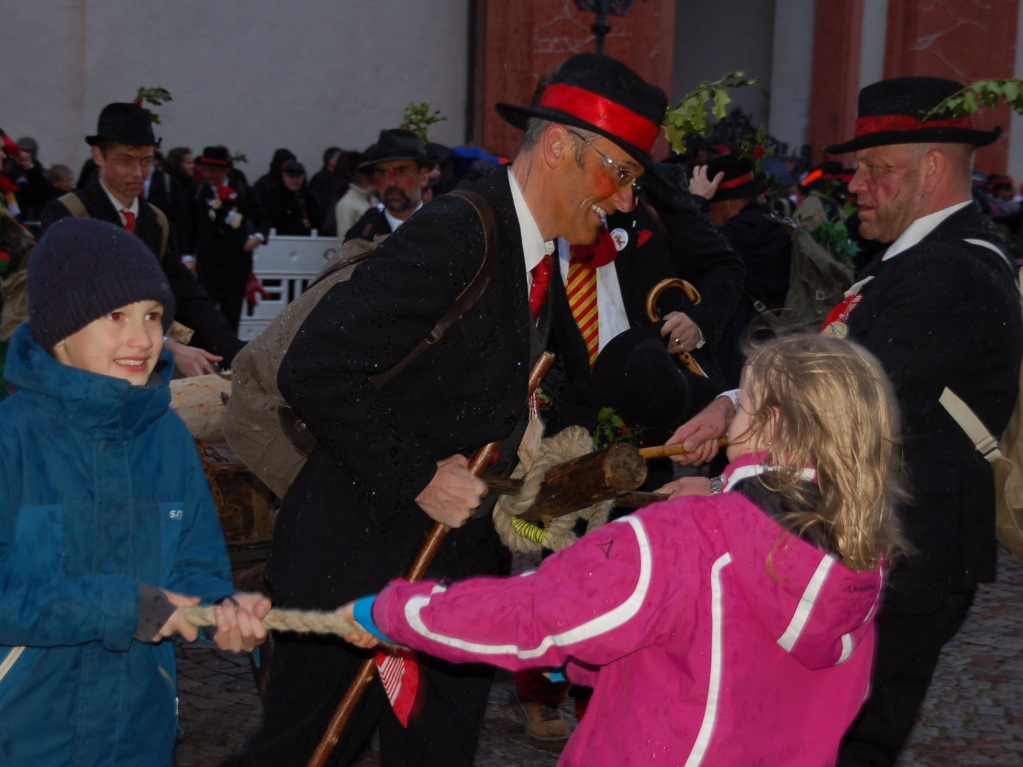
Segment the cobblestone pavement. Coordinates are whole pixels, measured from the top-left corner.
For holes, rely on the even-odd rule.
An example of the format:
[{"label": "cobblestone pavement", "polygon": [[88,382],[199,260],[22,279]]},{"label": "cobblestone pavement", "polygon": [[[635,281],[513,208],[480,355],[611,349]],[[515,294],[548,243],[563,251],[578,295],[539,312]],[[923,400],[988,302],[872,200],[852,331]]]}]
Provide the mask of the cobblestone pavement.
[{"label": "cobblestone pavement", "polygon": [[[1023,766],[1023,566],[1002,551],[998,584],[981,587],[970,617],[960,634],[947,646],[918,723],[898,767]],[[179,648],[180,715],[182,731],[175,758],[177,767],[210,767],[240,748],[258,722],[259,704],[248,657],[201,648]],[[493,688],[476,763],[477,767],[554,767],[558,755],[528,745],[512,699],[511,676],[502,672]],[[372,747],[358,763],[358,767],[376,767],[380,758]]]}]

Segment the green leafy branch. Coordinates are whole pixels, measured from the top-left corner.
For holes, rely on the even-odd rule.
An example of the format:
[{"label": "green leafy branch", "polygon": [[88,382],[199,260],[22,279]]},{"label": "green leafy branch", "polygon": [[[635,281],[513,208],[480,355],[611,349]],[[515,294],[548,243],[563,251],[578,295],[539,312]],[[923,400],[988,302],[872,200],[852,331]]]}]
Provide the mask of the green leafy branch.
[{"label": "green leafy branch", "polygon": [[404,117],[401,127],[411,131],[425,144],[428,142],[427,132],[430,125],[448,119],[440,115],[440,110],[434,110],[431,114],[428,102],[421,103],[411,103],[404,109]]},{"label": "green leafy branch", "polygon": [[761,124],[755,134],[745,134],[740,141],[740,148],[742,155],[748,158],[753,166],[755,173],[759,174],[763,173],[764,158],[775,155],[774,147],[768,144],[768,136],[765,125]]},{"label": "green leafy branch", "polygon": [[719,80],[703,82],[665,112],[665,135],[675,153],[682,154],[686,151],[685,138],[692,133],[705,134],[710,130],[712,115],[719,120],[727,116],[727,108],[732,99],[728,91],[735,88],[747,87],[756,84],[759,80],[747,78],[744,71],[736,71],[727,74]]},{"label": "green leafy branch", "polygon": [[637,426],[628,426],[612,407],[604,407],[599,410],[597,421],[593,436],[595,449],[601,449],[617,442],[626,442],[639,445],[641,429]]},{"label": "green leafy branch", "polygon": [[1000,102],[1004,102],[1019,114],[1023,114],[1023,79],[989,79],[974,82],[946,98],[933,108],[923,114],[922,121],[950,113],[954,117],[963,117],[971,115],[978,111],[982,106],[992,108],[997,107]]},{"label": "green leafy branch", "polygon": [[142,107],[153,124],[160,124],[160,118],[156,112],[145,107],[144,104],[149,104],[158,107],[167,102],[173,100],[169,91],[163,88],[147,88],[139,86],[134,102]]},{"label": "green leafy branch", "polygon": [[851,266],[860,250],[859,245],[850,238],[845,220],[856,208],[852,206],[845,206],[839,216],[826,218],[820,225],[810,232],[812,238],[827,250],[839,262]]}]

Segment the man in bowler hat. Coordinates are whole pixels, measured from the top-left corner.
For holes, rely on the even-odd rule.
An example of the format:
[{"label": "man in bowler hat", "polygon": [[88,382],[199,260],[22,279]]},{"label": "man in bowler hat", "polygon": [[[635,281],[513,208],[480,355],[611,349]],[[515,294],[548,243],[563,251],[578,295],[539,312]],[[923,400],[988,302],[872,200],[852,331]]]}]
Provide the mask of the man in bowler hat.
[{"label": "man in bowler hat", "polygon": [[383,208],[371,207],[345,234],[344,241],[356,238],[372,240],[375,236],[390,234],[422,206],[423,189],[427,186],[430,169],[425,146],[412,132],[404,129],[382,130],[377,142],[368,148],[359,169],[370,178],[383,204]]},{"label": "man in bowler hat", "polygon": [[176,371],[186,376],[215,372],[214,364],[220,362],[227,368],[243,344],[189,269],[182,264],[176,233],[163,212],[142,199],[144,184],[152,166],[158,141],[154,135],[151,122],[143,107],[133,103],[110,103],[99,115],[97,134],[85,137],[99,171],[81,191],[69,193],[49,203],[43,212],[41,222],[43,231],[56,220],[70,215],[96,218],[128,229],[145,242],[159,260],[174,293],[177,306],[176,317],[165,345],[174,356]]},{"label": "man in bowler hat", "polygon": [[[931,77],[901,77],[878,82],[861,90],[854,138],[825,149],[830,154],[853,153],[857,170],[848,187],[860,210],[860,235],[887,245],[864,269],[845,300],[833,309],[822,331],[850,337],[875,354],[892,380],[902,415],[903,452],[911,496],[899,505],[899,515],[910,549],[893,562],[877,625],[876,657],[869,698],[843,742],[838,765],[894,765],[922,703],[944,644],[958,632],[973,600],[977,584],[993,580],[995,573],[994,491],[991,468],[938,400],[946,387],[962,398],[993,434],[1002,434],[1015,401],[1023,335],[1019,296],[1004,241],[972,200],[970,180],[975,148],[992,143],[1001,132],[974,129],[971,117],[955,117],[946,112],[929,115],[943,100],[965,87],[958,82]],[[734,408],[727,397],[720,397],[668,440],[693,446],[697,454],[685,462],[704,459],[716,449],[704,441],[721,433]]]},{"label": "man in bowler hat", "polygon": [[[479,271],[486,248],[482,219],[468,199],[452,194],[439,196],[407,219],[351,277],[330,288],[306,319],[284,357],[277,377],[282,394],[319,443],[284,498],[276,523],[268,572],[277,605],[330,611],[405,574],[429,529],[437,522],[450,528],[428,576],[456,579],[471,575],[508,573],[511,561],[489,518],[485,484],[468,471],[467,455],[486,443],[504,440],[497,467],[510,471],[530,419],[526,398],[528,371],[545,346],[549,319],[550,254],[558,236],[574,243],[592,243],[606,213],[634,205],[634,181],[652,176],[650,155],[667,103],[665,94],[613,59],[580,53],[567,61],[536,107],[498,106],[503,115],[528,118],[522,145],[512,164],[492,169],[464,188],[476,192],[493,214],[497,256],[485,291],[440,338],[379,390],[370,377],[392,367],[423,340]],[[404,727],[389,704],[380,680],[374,680],[338,744],[331,765],[350,764],[378,728],[384,766],[471,767],[494,670],[480,666],[453,666],[425,656],[418,661],[418,691]],[[278,633],[269,669],[262,727],[237,765],[305,766],[365,654],[341,641]]]}]

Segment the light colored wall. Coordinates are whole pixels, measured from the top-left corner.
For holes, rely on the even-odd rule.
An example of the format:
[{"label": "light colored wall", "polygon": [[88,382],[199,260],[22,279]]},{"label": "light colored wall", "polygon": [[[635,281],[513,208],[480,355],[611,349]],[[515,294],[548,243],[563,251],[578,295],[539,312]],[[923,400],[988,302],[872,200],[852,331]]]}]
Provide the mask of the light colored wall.
[{"label": "light colored wall", "polygon": [[154,127],[165,148],[187,144],[197,153],[206,145],[222,143],[250,158],[241,167],[252,180],[266,171],[273,149],[288,146],[313,173],[326,146],[365,149],[383,128],[398,127],[406,104],[426,101],[448,118],[431,129],[430,139],[451,145],[462,143],[465,134],[469,0],[218,0],[103,0],[36,0],[3,3],[0,44],[7,65],[0,86],[0,127],[13,136],[35,136],[44,164],[66,163],[76,170],[89,154],[82,137],[95,132],[98,113],[107,102],[132,100],[139,86],[168,88],[174,100],[159,110],[163,124]]},{"label": "light colored wall", "polygon": [[740,70],[760,80],[756,86],[732,92],[735,105],[753,115],[754,124],[768,121],[768,104],[772,83],[772,52],[775,8],[775,0],[678,0],[675,19],[674,81],[671,99],[676,102],[703,81],[716,80],[731,71]]},{"label": "light colored wall", "polygon": [[798,155],[800,148],[808,141],[809,97],[812,82],[815,8],[815,0],[777,0],[774,27],[769,133],[781,141],[787,143],[791,154]]}]

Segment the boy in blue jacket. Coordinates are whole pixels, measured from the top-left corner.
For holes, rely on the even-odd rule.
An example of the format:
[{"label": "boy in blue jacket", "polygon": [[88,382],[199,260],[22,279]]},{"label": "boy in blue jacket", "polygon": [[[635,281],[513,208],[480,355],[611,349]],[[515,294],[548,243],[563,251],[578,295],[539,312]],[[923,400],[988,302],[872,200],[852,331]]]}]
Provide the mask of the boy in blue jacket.
[{"label": "boy in blue jacket", "polygon": [[214,641],[220,649],[250,650],[265,639],[269,600],[259,594],[235,593],[223,537],[200,460],[182,420],[169,409],[171,358],[161,348],[174,308],[174,297],[155,258],[140,240],[123,229],[95,219],[69,218],[55,223],[38,242],[29,265],[29,319],[11,338],[5,376],[16,393],[0,404],[0,763],[8,767],[172,765],[176,726],[176,671],[173,636],[195,641],[198,631],[182,617],[179,607],[220,600]]}]

